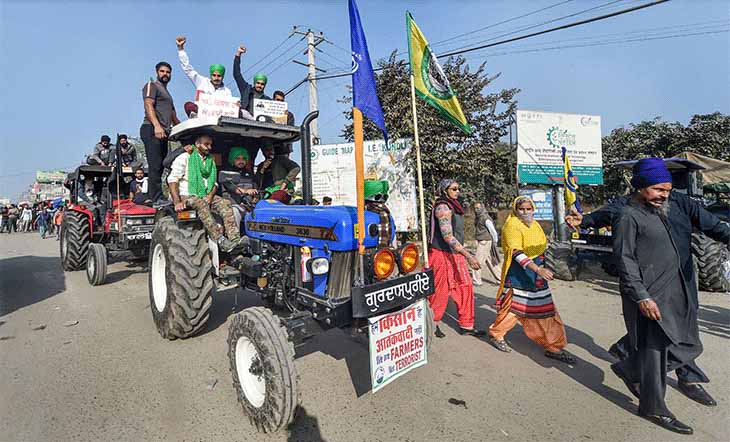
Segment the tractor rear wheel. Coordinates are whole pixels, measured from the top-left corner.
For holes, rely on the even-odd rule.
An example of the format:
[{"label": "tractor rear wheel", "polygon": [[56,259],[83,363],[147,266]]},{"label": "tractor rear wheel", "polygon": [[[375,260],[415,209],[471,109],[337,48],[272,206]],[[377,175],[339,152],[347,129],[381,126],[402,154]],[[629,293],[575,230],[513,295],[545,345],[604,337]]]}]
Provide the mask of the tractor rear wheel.
[{"label": "tractor rear wheel", "polygon": [[722,264],[730,258],[730,253],[725,245],[715,241],[701,233],[694,233],[692,236],[691,248],[697,264],[697,279],[700,290],[715,292],[723,292],[730,291],[730,281],[725,277]]},{"label": "tractor rear wheel", "polygon": [[545,266],[549,268],[553,273],[555,278],[567,281],[572,281],[576,279],[577,271],[577,266],[571,243],[567,242],[551,241],[548,246],[544,254],[545,260]]},{"label": "tractor rear wheel", "polygon": [[267,433],[279,431],[287,426],[293,421],[296,409],[300,402],[300,393],[298,387],[299,378],[294,361],[294,347],[281,320],[265,307],[251,307],[234,316],[229,328],[228,345],[228,353],[234,389],[242,408],[258,431]]},{"label": "tractor rear wheel", "polygon": [[86,272],[88,281],[92,286],[97,286],[104,283],[107,273],[107,253],[104,245],[97,243],[89,243],[89,249],[86,268]]},{"label": "tractor rear wheel", "polygon": [[90,240],[90,233],[89,222],[87,216],[81,213],[69,210],[65,212],[63,217],[60,234],[60,255],[62,266],[65,271],[74,271],[83,269],[86,265]]},{"label": "tractor rear wheel", "polygon": [[212,273],[213,268],[207,241],[206,230],[196,222],[181,228],[171,217],[164,217],[156,223],[150,247],[149,273],[148,282],[150,297],[150,306],[154,322],[161,336],[167,339],[186,338],[194,335],[200,331],[208,320],[214,288]]}]

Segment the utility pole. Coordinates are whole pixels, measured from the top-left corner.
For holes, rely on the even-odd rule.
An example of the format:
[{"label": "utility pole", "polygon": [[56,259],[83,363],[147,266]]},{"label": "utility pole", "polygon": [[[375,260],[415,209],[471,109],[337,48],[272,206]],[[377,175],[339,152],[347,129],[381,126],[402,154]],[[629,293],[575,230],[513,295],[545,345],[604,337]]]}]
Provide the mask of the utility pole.
[{"label": "utility pole", "polygon": [[[309,112],[318,110],[318,97],[316,85],[316,71],[326,72],[327,71],[316,67],[314,54],[317,46],[325,40],[324,35],[320,32],[317,36],[310,28],[305,32],[300,31],[295,27],[293,32],[307,37],[307,49],[305,53],[309,59],[306,65],[293,59],[294,63],[308,67],[309,97]],[[318,133],[317,120],[315,119],[310,126],[311,130],[311,139],[312,145],[319,144],[319,138]]]}]

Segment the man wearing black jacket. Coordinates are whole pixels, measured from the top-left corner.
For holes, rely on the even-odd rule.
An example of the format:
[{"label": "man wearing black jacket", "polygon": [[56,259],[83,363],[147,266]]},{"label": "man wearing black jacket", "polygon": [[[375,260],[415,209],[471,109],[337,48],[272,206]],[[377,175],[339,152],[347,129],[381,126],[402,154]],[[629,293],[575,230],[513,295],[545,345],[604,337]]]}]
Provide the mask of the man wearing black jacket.
[{"label": "man wearing black jacket", "polygon": [[264,92],[267,82],[267,77],[262,73],[255,74],[253,78],[254,82],[253,86],[244,79],[241,73],[240,62],[241,64],[241,55],[246,52],[245,46],[241,45],[236,51],[233,64],[233,76],[239,90],[240,96],[240,108],[247,111],[253,117],[253,99],[262,99],[271,100]]},{"label": "man wearing black jacket", "polygon": [[[566,222],[573,227],[604,227],[610,225],[614,227],[614,249],[621,271],[621,289],[624,300],[624,316],[628,330],[628,334],[610,348],[610,353],[622,360],[612,367],[635,395],[640,396],[645,405],[639,411],[654,418],[659,425],[677,431],[673,426],[674,417],[668,411],[658,393],[663,388],[656,378],[646,379],[646,389],[636,377],[638,350],[643,350],[642,356],[647,356],[644,365],[651,362],[646,354],[647,344],[640,345],[638,332],[655,347],[665,348],[664,367],[676,371],[679,390],[691,399],[706,406],[714,406],[717,402],[699,385],[710,381],[696,363],[696,359],[702,352],[697,321],[699,303],[690,246],[692,230],[697,229],[711,238],[726,244],[730,243],[730,227],[689,197],[676,191],[666,192],[660,207],[667,211],[660,214],[658,223],[644,219],[654,215],[651,202],[640,194],[655,184],[664,184],[665,180],[671,189],[671,176],[664,172],[665,177],[661,183],[637,179],[632,180],[632,185],[637,191],[630,196],[620,198],[607,207],[588,215],[582,216],[574,212],[566,217]],[[638,249],[635,243],[650,232],[645,232],[649,227],[666,229],[668,241],[649,240],[650,248],[643,244]],[[658,278],[671,276],[672,272],[661,272],[658,266],[666,256],[677,258],[676,278],[669,283]],[[632,266],[627,257],[633,253],[640,266],[650,266],[649,271],[640,272],[644,280],[632,279]],[[654,319],[647,315],[650,310],[664,318],[661,330],[656,330]],[[677,289],[677,296],[683,301],[666,304],[670,292],[669,285]],[[659,170],[664,163],[657,159],[646,159],[652,161],[654,169]],[[635,176],[639,176],[640,168],[648,162],[641,160],[635,167]],[[656,282],[667,283],[659,292],[655,292]],[[650,304],[657,309],[650,309],[645,304]],[[681,312],[676,309],[682,306],[686,309]],[[681,325],[677,325],[677,318],[681,318]],[[660,341],[661,345],[653,345]]]}]

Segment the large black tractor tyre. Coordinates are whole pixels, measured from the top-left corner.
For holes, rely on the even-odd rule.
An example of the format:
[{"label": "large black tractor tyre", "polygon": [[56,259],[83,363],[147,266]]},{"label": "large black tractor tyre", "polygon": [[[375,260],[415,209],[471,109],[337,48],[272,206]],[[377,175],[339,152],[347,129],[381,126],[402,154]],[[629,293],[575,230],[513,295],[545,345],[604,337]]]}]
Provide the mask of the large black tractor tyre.
[{"label": "large black tractor tyre", "polygon": [[89,249],[86,267],[87,281],[93,286],[104,284],[107,273],[107,253],[104,245],[96,243],[89,244]]},{"label": "large black tractor tyre", "polygon": [[90,239],[90,232],[88,219],[84,214],[73,211],[66,211],[63,217],[60,234],[60,255],[62,266],[65,271],[76,271],[86,268]]},{"label": "large black tractor tyre", "polygon": [[700,290],[715,292],[725,292],[730,291],[730,282],[724,277],[722,264],[730,258],[730,253],[725,245],[715,241],[703,234],[695,232],[692,236],[691,246],[697,267],[697,279]]},{"label": "large black tractor tyre", "polygon": [[208,321],[214,287],[212,272],[213,268],[204,228],[195,222],[183,227],[178,226],[171,217],[163,217],[155,224],[150,249],[148,287],[149,285],[150,306],[154,322],[161,336],[170,340],[190,337],[199,332]]},{"label": "large black tractor tyre", "polygon": [[294,348],[286,329],[272,311],[263,307],[251,307],[234,316],[229,328],[228,345],[228,353],[234,389],[245,414],[249,417],[250,422],[259,432],[270,433],[275,432],[287,427],[294,420],[296,409],[300,403],[299,376],[294,363]]},{"label": "large black tractor tyre", "polygon": [[570,242],[551,241],[548,246],[544,254],[545,260],[545,266],[553,272],[555,278],[567,281],[572,281],[576,279],[577,275],[577,262]]}]

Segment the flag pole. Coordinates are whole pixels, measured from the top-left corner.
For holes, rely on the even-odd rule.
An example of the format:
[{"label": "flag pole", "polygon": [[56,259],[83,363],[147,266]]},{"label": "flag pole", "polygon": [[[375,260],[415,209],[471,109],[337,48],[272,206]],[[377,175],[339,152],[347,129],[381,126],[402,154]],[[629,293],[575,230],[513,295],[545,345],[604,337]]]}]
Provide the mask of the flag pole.
[{"label": "flag pole", "polygon": [[364,241],[365,229],[364,212],[365,208],[364,197],[364,149],[363,116],[361,111],[357,107],[352,107],[353,115],[354,131],[355,153],[356,185],[357,197],[357,234],[358,242],[359,262],[360,278],[364,282],[364,256],[365,252]]},{"label": "flag pole", "polygon": [[417,180],[419,197],[421,237],[424,260],[424,267],[429,268],[429,260],[427,238],[426,229],[424,196],[421,159],[416,106],[415,86],[413,73],[411,71],[410,79],[411,99],[413,119],[414,139],[416,158]]}]

